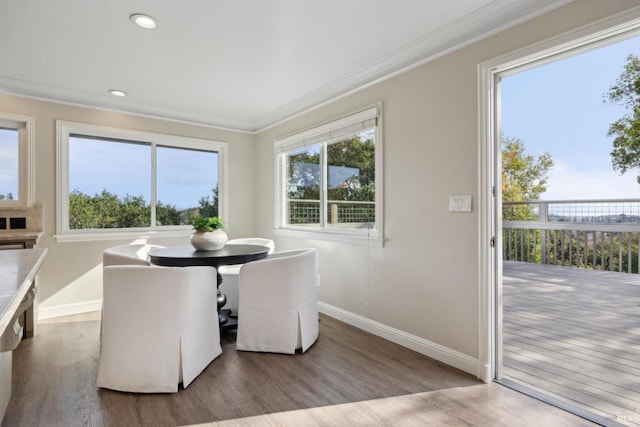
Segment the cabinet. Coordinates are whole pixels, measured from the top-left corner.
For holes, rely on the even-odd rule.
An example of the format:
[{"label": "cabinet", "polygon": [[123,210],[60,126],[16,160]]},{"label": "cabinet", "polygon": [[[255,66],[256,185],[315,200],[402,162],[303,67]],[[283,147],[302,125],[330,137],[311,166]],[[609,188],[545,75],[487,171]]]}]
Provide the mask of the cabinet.
[{"label": "cabinet", "polygon": [[[37,241],[41,234],[37,232],[12,232],[0,234],[0,250],[21,249],[30,249],[36,247]],[[23,338],[33,337],[35,331],[37,320],[37,308],[38,303],[37,294],[37,281],[34,280],[28,293],[33,300],[20,319],[20,323],[23,328]]]},{"label": "cabinet", "polygon": [[20,341],[19,331],[20,327],[16,327],[16,320],[25,306],[30,303],[31,293],[36,291],[34,285],[39,270],[44,261],[47,249],[28,249],[0,251],[0,382],[0,422],[3,416],[11,396],[12,372],[12,350]]}]

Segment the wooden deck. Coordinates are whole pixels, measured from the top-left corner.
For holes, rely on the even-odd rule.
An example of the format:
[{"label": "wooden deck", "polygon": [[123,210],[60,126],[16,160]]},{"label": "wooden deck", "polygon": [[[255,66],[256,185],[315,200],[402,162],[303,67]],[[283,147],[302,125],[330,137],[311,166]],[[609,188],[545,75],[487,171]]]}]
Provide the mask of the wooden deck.
[{"label": "wooden deck", "polygon": [[604,418],[627,425],[640,425],[640,275],[505,261],[503,269],[503,377],[526,385],[560,400],[583,407]]}]

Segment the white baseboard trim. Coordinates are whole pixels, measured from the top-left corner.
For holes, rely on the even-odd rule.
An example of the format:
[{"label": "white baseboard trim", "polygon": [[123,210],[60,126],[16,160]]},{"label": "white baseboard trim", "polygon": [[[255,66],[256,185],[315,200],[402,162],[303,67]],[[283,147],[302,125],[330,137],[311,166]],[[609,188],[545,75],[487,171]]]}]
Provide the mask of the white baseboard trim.
[{"label": "white baseboard trim", "polygon": [[459,352],[391,327],[322,302],[318,302],[318,308],[321,313],[378,336],[427,356],[475,376],[479,375],[479,360]]},{"label": "white baseboard trim", "polygon": [[[481,378],[484,371],[480,365],[479,360],[459,352],[408,333],[322,302],[318,302],[319,311],[324,314],[383,338],[471,374]],[[102,310],[102,299],[47,307],[39,307],[38,319],[41,320]]]},{"label": "white baseboard trim", "polygon": [[97,300],[93,300],[76,303],[65,304],[54,306],[46,306],[44,307],[40,306],[38,312],[38,320],[42,320],[59,317],[96,311],[102,310],[102,299]]}]

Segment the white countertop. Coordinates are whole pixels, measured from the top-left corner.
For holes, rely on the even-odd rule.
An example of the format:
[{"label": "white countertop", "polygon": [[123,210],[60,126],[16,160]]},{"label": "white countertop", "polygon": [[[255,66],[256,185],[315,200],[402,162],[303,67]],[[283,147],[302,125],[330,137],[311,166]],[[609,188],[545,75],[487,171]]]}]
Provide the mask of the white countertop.
[{"label": "white countertop", "polygon": [[47,248],[35,248],[32,249],[0,250],[0,336],[4,332],[31,285],[46,256]]}]

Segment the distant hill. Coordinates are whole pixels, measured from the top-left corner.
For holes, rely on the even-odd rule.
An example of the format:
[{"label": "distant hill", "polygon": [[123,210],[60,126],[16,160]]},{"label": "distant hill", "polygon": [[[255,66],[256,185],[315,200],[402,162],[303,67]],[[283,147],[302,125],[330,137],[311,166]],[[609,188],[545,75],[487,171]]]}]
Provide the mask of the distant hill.
[{"label": "distant hill", "polygon": [[636,223],[640,223],[640,215],[617,214],[593,216],[573,216],[549,214],[548,219],[553,222],[562,222],[585,223],[596,223],[607,224],[624,223],[629,224]]}]

